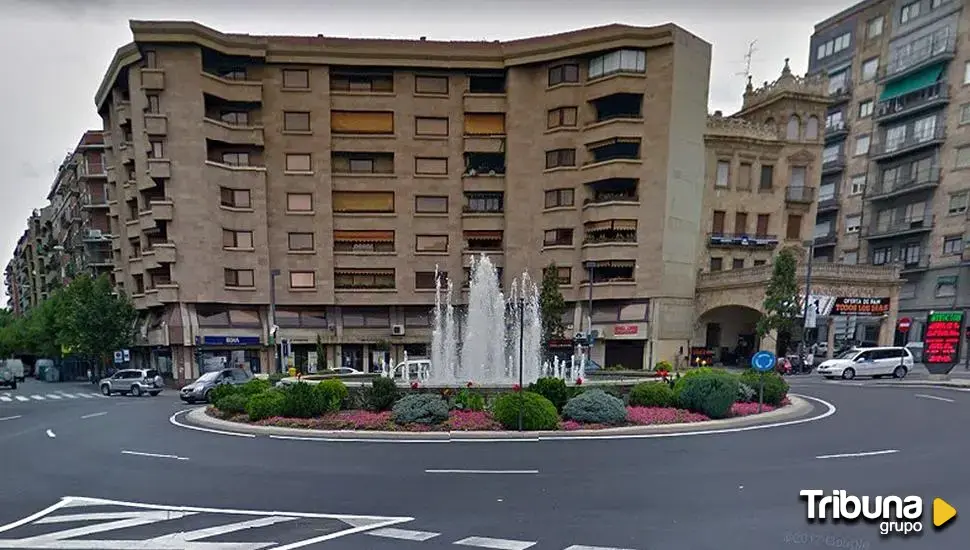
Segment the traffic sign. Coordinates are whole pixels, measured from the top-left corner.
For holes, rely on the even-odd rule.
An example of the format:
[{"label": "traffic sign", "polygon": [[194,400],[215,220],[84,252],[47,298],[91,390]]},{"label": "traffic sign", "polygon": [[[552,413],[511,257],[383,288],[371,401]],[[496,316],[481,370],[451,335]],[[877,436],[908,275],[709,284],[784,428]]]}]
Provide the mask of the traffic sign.
[{"label": "traffic sign", "polygon": [[759,372],[766,372],[770,371],[774,368],[776,360],[775,355],[768,351],[758,351],[752,358],[752,367]]},{"label": "traffic sign", "polygon": [[909,331],[912,325],[912,319],[907,317],[902,317],[904,318],[899,319],[897,326],[897,330],[903,333],[905,333]]}]

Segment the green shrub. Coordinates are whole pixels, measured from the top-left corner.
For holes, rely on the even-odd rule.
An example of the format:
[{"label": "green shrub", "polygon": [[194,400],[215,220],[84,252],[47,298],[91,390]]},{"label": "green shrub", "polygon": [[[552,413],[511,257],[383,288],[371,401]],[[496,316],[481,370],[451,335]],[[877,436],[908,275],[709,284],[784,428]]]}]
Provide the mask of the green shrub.
[{"label": "green shrub", "polygon": [[338,379],[327,379],[318,383],[314,389],[315,394],[323,413],[336,412],[340,410],[342,405],[349,395],[348,389],[342,381]]},{"label": "green shrub", "polygon": [[523,428],[527,430],[553,430],[558,428],[559,420],[555,405],[548,399],[534,392],[523,391],[503,394],[496,398],[492,410],[493,417],[506,429],[517,429],[520,407],[522,408]]},{"label": "green shrub", "polygon": [[209,402],[214,404],[227,396],[237,393],[239,390],[237,386],[230,384],[218,384],[209,391]]},{"label": "green shrub", "polygon": [[479,393],[463,388],[456,395],[454,402],[456,409],[474,411],[481,411],[485,409],[486,404],[485,397]]},{"label": "green shrub", "polygon": [[675,406],[676,402],[674,392],[669,384],[661,382],[643,382],[634,386],[630,392],[629,403],[631,406],[652,407],[670,407]]},{"label": "green shrub", "polygon": [[731,407],[736,401],[739,389],[737,377],[718,373],[709,373],[683,378],[678,384],[680,388],[677,394],[678,402],[682,407],[695,412],[704,414],[711,418],[724,418],[729,414]]},{"label": "green shrub", "polygon": [[398,389],[394,380],[390,378],[382,377],[378,377],[373,380],[371,385],[365,392],[364,399],[367,410],[376,411],[385,411],[391,409],[398,397]]},{"label": "green shrub", "polygon": [[249,397],[245,396],[240,393],[233,393],[222,397],[213,403],[218,410],[227,415],[232,415],[245,413]]},{"label": "green shrub", "polygon": [[533,383],[528,386],[528,391],[541,395],[553,403],[556,407],[557,411],[561,412],[566,403],[570,399],[569,391],[564,380],[553,377],[544,377],[538,379]]},{"label": "green shrub", "polygon": [[677,379],[674,384],[674,389],[675,395],[678,395],[686,383],[686,381],[694,377],[712,375],[718,375],[731,377],[737,380],[739,376],[724,369],[719,369],[708,367],[697,367],[689,370]]},{"label": "green shrub", "polygon": [[272,386],[268,380],[254,378],[241,385],[237,386],[237,392],[247,397],[255,395],[271,389]]},{"label": "green shrub", "polygon": [[262,393],[252,396],[248,401],[246,405],[246,412],[251,421],[257,421],[269,418],[283,415],[286,398],[284,392],[276,389],[271,389]]},{"label": "green shrub", "polygon": [[563,418],[583,423],[616,425],[623,423],[626,419],[626,409],[622,400],[599,389],[591,389],[576,397],[569,400],[563,408]]},{"label": "green shrub", "polygon": [[392,407],[392,418],[394,422],[400,425],[414,424],[435,425],[447,420],[449,416],[449,409],[446,402],[437,394],[410,394],[397,401]]},{"label": "green shrub", "polygon": [[[774,406],[779,406],[787,396],[790,386],[781,375],[775,372],[768,372],[764,374],[764,402]],[[754,392],[753,401],[757,401],[761,374],[756,371],[750,369],[743,372],[740,378],[743,383],[751,387]]]},{"label": "green shrub", "polygon": [[742,381],[739,385],[739,389],[737,401],[744,403],[751,402],[757,400],[757,391],[747,384]]},{"label": "green shrub", "polygon": [[272,373],[274,374],[269,374],[267,380],[271,387],[275,387],[276,384],[286,376],[280,373]]},{"label": "green shrub", "polygon": [[657,362],[654,366],[653,371],[665,371],[669,373],[673,371],[673,366],[667,361],[662,360]]},{"label": "green shrub", "polygon": [[283,416],[291,418],[310,418],[318,416],[324,412],[323,401],[320,399],[313,386],[304,382],[298,382],[287,386],[283,392],[285,398],[283,410]]}]

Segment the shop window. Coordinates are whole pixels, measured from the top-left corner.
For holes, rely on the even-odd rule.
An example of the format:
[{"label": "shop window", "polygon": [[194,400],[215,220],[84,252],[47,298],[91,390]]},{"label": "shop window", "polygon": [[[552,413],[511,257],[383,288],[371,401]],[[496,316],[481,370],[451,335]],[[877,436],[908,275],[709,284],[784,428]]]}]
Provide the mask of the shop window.
[{"label": "shop window", "polygon": [[343,326],[349,328],[385,328],[390,326],[390,310],[386,307],[343,307],[342,314]]}]

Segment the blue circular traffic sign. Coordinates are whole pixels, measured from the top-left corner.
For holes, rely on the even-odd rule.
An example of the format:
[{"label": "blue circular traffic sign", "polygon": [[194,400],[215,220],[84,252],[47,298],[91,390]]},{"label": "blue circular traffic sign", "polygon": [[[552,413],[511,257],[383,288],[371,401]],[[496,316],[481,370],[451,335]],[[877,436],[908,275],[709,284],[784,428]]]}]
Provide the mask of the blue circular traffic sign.
[{"label": "blue circular traffic sign", "polygon": [[776,362],[776,358],[774,354],[768,351],[760,351],[752,356],[752,367],[759,372],[766,372],[771,371],[774,367]]}]

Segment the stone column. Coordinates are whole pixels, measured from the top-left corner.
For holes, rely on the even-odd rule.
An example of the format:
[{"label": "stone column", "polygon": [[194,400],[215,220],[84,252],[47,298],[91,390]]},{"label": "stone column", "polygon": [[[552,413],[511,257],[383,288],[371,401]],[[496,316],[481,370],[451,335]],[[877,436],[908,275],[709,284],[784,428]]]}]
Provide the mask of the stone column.
[{"label": "stone column", "polygon": [[830,315],[827,319],[827,344],[826,359],[832,359],[834,355],[835,339],[835,321],[834,317]]}]

